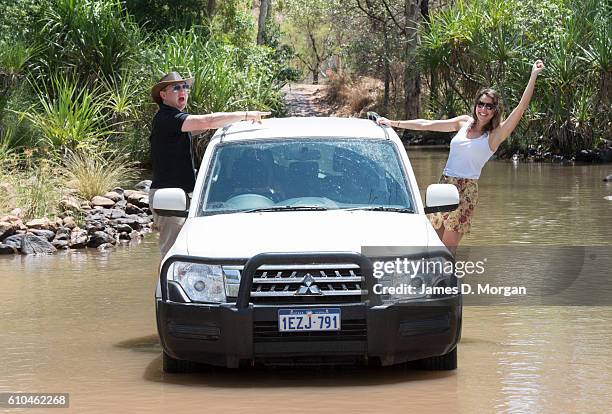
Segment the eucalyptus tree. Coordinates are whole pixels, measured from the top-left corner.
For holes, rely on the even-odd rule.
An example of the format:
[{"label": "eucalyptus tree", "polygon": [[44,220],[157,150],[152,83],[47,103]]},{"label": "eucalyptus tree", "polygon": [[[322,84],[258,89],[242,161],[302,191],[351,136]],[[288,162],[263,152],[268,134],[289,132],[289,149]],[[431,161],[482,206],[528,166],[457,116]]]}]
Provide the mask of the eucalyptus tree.
[{"label": "eucalyptus tree", "polygon": [[[388,111],[390,96],[391,70],[391,65],[393,58],[393,51],[391,35],[392,34],[391,19],[383,6],[382,1],[372,0],[356,0],[358,10],[367,16],[367,29],[365,32],[366,36],[361,38],[359,42],[363,42],[369,38],[370,44],[375,43],[376,53],[382,62],[384,90],[383,97],[383,104],[384,112]],[[376,38],[382,38],[382,41],[375,42]]]},{"label": "eucalyptus tree", "polygon": [[272,0],[260,0],[259,3],[258,21],[257,40],[257,44],[264,44],[266,29],[266,23],[269,17],[270,13]]},{"label": "eucalyptus tree", "polygon": [[402,74],[403,94],[403,116],[410,118],[415,118],[419,116],[420,109],[421,75],[416,64],[416,51],[419,41],[419,35],[418,28],[421,21],[423,11],[428,12],[428,0],[355,0],[359,10],[367,16],[374,33],[378,32],[382,38],[381,54],[384,63],[385,101],[387,107],[390,76],[390,64],[393,54],[398,54],[403,68]]},{"label": "eucalyptus tree", "polygon": [[341,12],[341,2],[337,0],[284,0],[281,4],[280,12],[284,20],[283,31],[296,52],[296,56],[312,75],[313,83],[317,84],[319,80],[319,73],[324,62],[333,55],[337,48],[335,43],[334,30],[341,28],[335,27],[336,19]]}]

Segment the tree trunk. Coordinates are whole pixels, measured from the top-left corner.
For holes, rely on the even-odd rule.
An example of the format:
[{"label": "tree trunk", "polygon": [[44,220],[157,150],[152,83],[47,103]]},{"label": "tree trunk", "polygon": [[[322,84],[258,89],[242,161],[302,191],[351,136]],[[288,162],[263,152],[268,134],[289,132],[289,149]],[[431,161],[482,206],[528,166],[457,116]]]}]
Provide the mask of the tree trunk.
[{"label": "tree trunk", "polygon": [[318,61],[316,62],[315,63],[312,71],[313,77],[313,84],[317,85],[319,81],[319,67],[320,63]]},{"label": "tree trunk", "polygon": [[438,75],[435,70],[432,69],[430,72],[430,88],[429,101],[431,102],[435,100],[437,98],[438,94],[437,95],[438,89]]},{"label": "tree trunk", "polygon": [[271,0],[261,0],[260,4],[258,20],[257,45],[258,44],[260,45],[264,43],[265,30],[266,26],[266,22],[270,6]]},{"label": "tree trunk", "polygon": [[420,104],[419,100],[420,94],[420,74],[416,68],[416,58],[415,54],[418,40],[417,35],[417,25],[421,19],[420,4],[422,0],[405,0],[404,6],[405,30],[406,39],[404,53],[404,114],[407,119],[418,118],[420,110]]},{"label": "tree trunk", "polygon": [[429,0],[421,0],[421,1],[420,9],[421,15],[424,21],[429,21]]},{"label": "tree trunk", "polygon": [[216,9],[216,0],[208,0],[207,4],[207,8],[206,11],[208,19],[211,20],[214,16]]},{"label": "tree trunk", "polygon": [[384,93],[383,106],[386,114],[389,104],[389,97],[390,75],[390,62],[389,52],[390,48],[388,36],[388,30],[386,24],[383,26],[384,46],[383,58],[384,70]]}]

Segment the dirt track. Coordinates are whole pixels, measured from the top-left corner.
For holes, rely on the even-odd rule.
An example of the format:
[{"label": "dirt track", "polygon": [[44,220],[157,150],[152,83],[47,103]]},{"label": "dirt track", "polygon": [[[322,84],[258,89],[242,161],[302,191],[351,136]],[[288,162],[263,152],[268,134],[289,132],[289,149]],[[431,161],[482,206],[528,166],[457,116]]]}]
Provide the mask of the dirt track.
[{"label": "dirt track", "polygon": [[296,84],[289,84],[282,89],[285,94],[285,102],[287,106],[287,116],[329,116],[330,110],[324,99],[326,85]]}]

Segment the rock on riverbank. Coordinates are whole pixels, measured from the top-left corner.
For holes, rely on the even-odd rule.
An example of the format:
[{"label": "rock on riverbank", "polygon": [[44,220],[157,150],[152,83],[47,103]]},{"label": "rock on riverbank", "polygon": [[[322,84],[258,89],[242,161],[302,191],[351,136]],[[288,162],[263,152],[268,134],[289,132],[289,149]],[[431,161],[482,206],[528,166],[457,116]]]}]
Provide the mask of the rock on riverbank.
[{"label": "rock on riverbank", "polygon": [[89,248],[105,250],[124,243],[139,239],[151,231],[152,219],[148,196],[150,181],[146,180],[137,185],[138,190],[127,190],[117,188],[101,196],[97,196],[88,202],[81,202],[72,196],[61,201],[61,206],[64,211],[56,219],[40,218],[23,222],[20,209],[15,209],[8,215],[0,218],[0,254],[31,254],[52,253],[58,250]]}]

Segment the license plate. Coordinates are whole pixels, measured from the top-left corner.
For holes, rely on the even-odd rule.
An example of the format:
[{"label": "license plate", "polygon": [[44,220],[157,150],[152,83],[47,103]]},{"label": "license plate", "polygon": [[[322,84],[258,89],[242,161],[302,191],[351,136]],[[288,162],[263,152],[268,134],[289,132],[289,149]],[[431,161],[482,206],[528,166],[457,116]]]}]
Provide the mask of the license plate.
[{"label": "license plate", "polygon": [[317,309],[280,309],[278,313],[279,331],[284,332],[319,331],[333,331],[340,330],[341,326],[341,313],[340,308],[319,308]]}]

